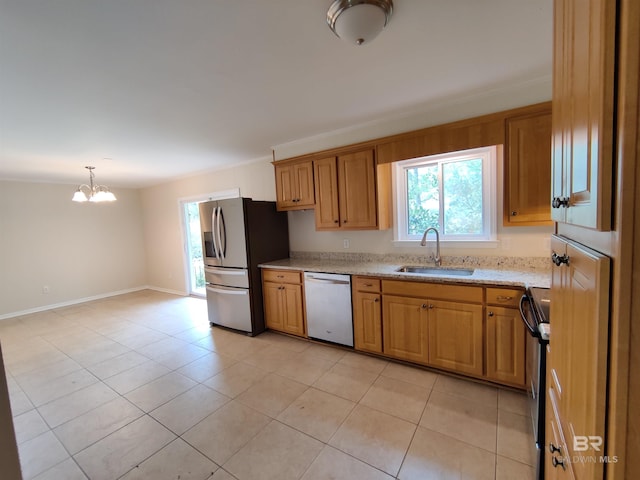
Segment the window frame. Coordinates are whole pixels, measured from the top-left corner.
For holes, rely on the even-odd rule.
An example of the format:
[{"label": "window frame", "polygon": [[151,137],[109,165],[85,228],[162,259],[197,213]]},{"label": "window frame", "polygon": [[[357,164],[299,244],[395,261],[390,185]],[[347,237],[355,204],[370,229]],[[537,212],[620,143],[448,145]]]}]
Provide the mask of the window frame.
[{"label": "window frame", "polygon": [[[407,204],[407,180],[406,169],[428,164],[438,164],[482,158],[483,220],[483,233],[479,235],[445,235],[440,224],[440,241],[450,246],[467,246],[496,248],[498,244],[497,235],[497,194],[496,177],[498,157],[498,147],[494,146],[484,147],[414,158],[395,162],[392,169],[393,197],[394,205],[394,242],[399,246],[419,244],[423,234],[410,236],[407,232],[408,217]],[[439,167],[440,191],[442,191],[441,167]],[[444,200],[440,195],[441,214]]]}]

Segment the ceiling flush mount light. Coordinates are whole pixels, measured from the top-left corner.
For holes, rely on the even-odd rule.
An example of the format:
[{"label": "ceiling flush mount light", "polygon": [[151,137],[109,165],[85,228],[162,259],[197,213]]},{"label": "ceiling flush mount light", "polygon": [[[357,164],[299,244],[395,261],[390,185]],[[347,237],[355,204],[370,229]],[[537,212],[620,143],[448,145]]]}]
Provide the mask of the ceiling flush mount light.
[{"label": "ceiling flush mount light", "polygon": [[327,22],[332,31],[340,38],[357,45],[361,45],[372,41],[386,26],[393,11],[393,0],[334,0],[327,13]]},{"label": "ceiling flush mount light", "polygon": [[96,167],[90,166],[84,167],[89,170],[90,185],[83,184],[79,186],[73,196],[72,201],[79,202],[84,202],[88,201],[93,202],[106,202],[115,201],[116,199],[115,195],[105,186],[94,184],[94,175],[93,171]]}]

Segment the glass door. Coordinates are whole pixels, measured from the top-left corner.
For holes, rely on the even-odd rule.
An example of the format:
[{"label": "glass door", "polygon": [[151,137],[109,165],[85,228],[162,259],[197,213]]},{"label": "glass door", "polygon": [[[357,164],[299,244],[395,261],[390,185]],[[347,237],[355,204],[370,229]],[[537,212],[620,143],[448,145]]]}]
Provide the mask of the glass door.
[{"label": "glass door", "polygon": [[205,286],[204,266],[200,228],[199,210],[198,206],[199,202],[184,203],[185,232],[186,234],[187,256],[189,275],[189,294],[204,297],[206,293]]}]

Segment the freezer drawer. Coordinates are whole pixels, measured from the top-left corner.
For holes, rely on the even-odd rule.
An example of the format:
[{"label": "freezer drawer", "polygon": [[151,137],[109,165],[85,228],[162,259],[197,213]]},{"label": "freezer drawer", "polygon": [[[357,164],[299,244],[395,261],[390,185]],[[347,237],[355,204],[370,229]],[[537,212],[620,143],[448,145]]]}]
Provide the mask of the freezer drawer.
[{"label": "freezer drawer", "polygon": [[205,279],[207,283],[232,287],[243,288],[249,288],[249,278],[247,269],[241,269],[222,267],[205,266]]},{"label": "freezer drawer", "polygon": [[211,285],[207,285],[206,292],[209,322],[212,324],[223,326],[247,332],[252,332],[251,301],[248,289]]}]

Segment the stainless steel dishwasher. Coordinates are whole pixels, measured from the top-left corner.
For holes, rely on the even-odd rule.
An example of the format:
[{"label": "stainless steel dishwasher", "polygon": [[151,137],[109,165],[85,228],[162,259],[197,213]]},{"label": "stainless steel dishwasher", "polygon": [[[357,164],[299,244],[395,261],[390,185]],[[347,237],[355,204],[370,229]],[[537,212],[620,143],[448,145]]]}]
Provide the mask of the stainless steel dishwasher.
[{"label": "stainless steel dishwasher", "polygon": [[353,346],[353,330],[350,275],[304,272],[307,331],[309,337],[349,346]]}]

